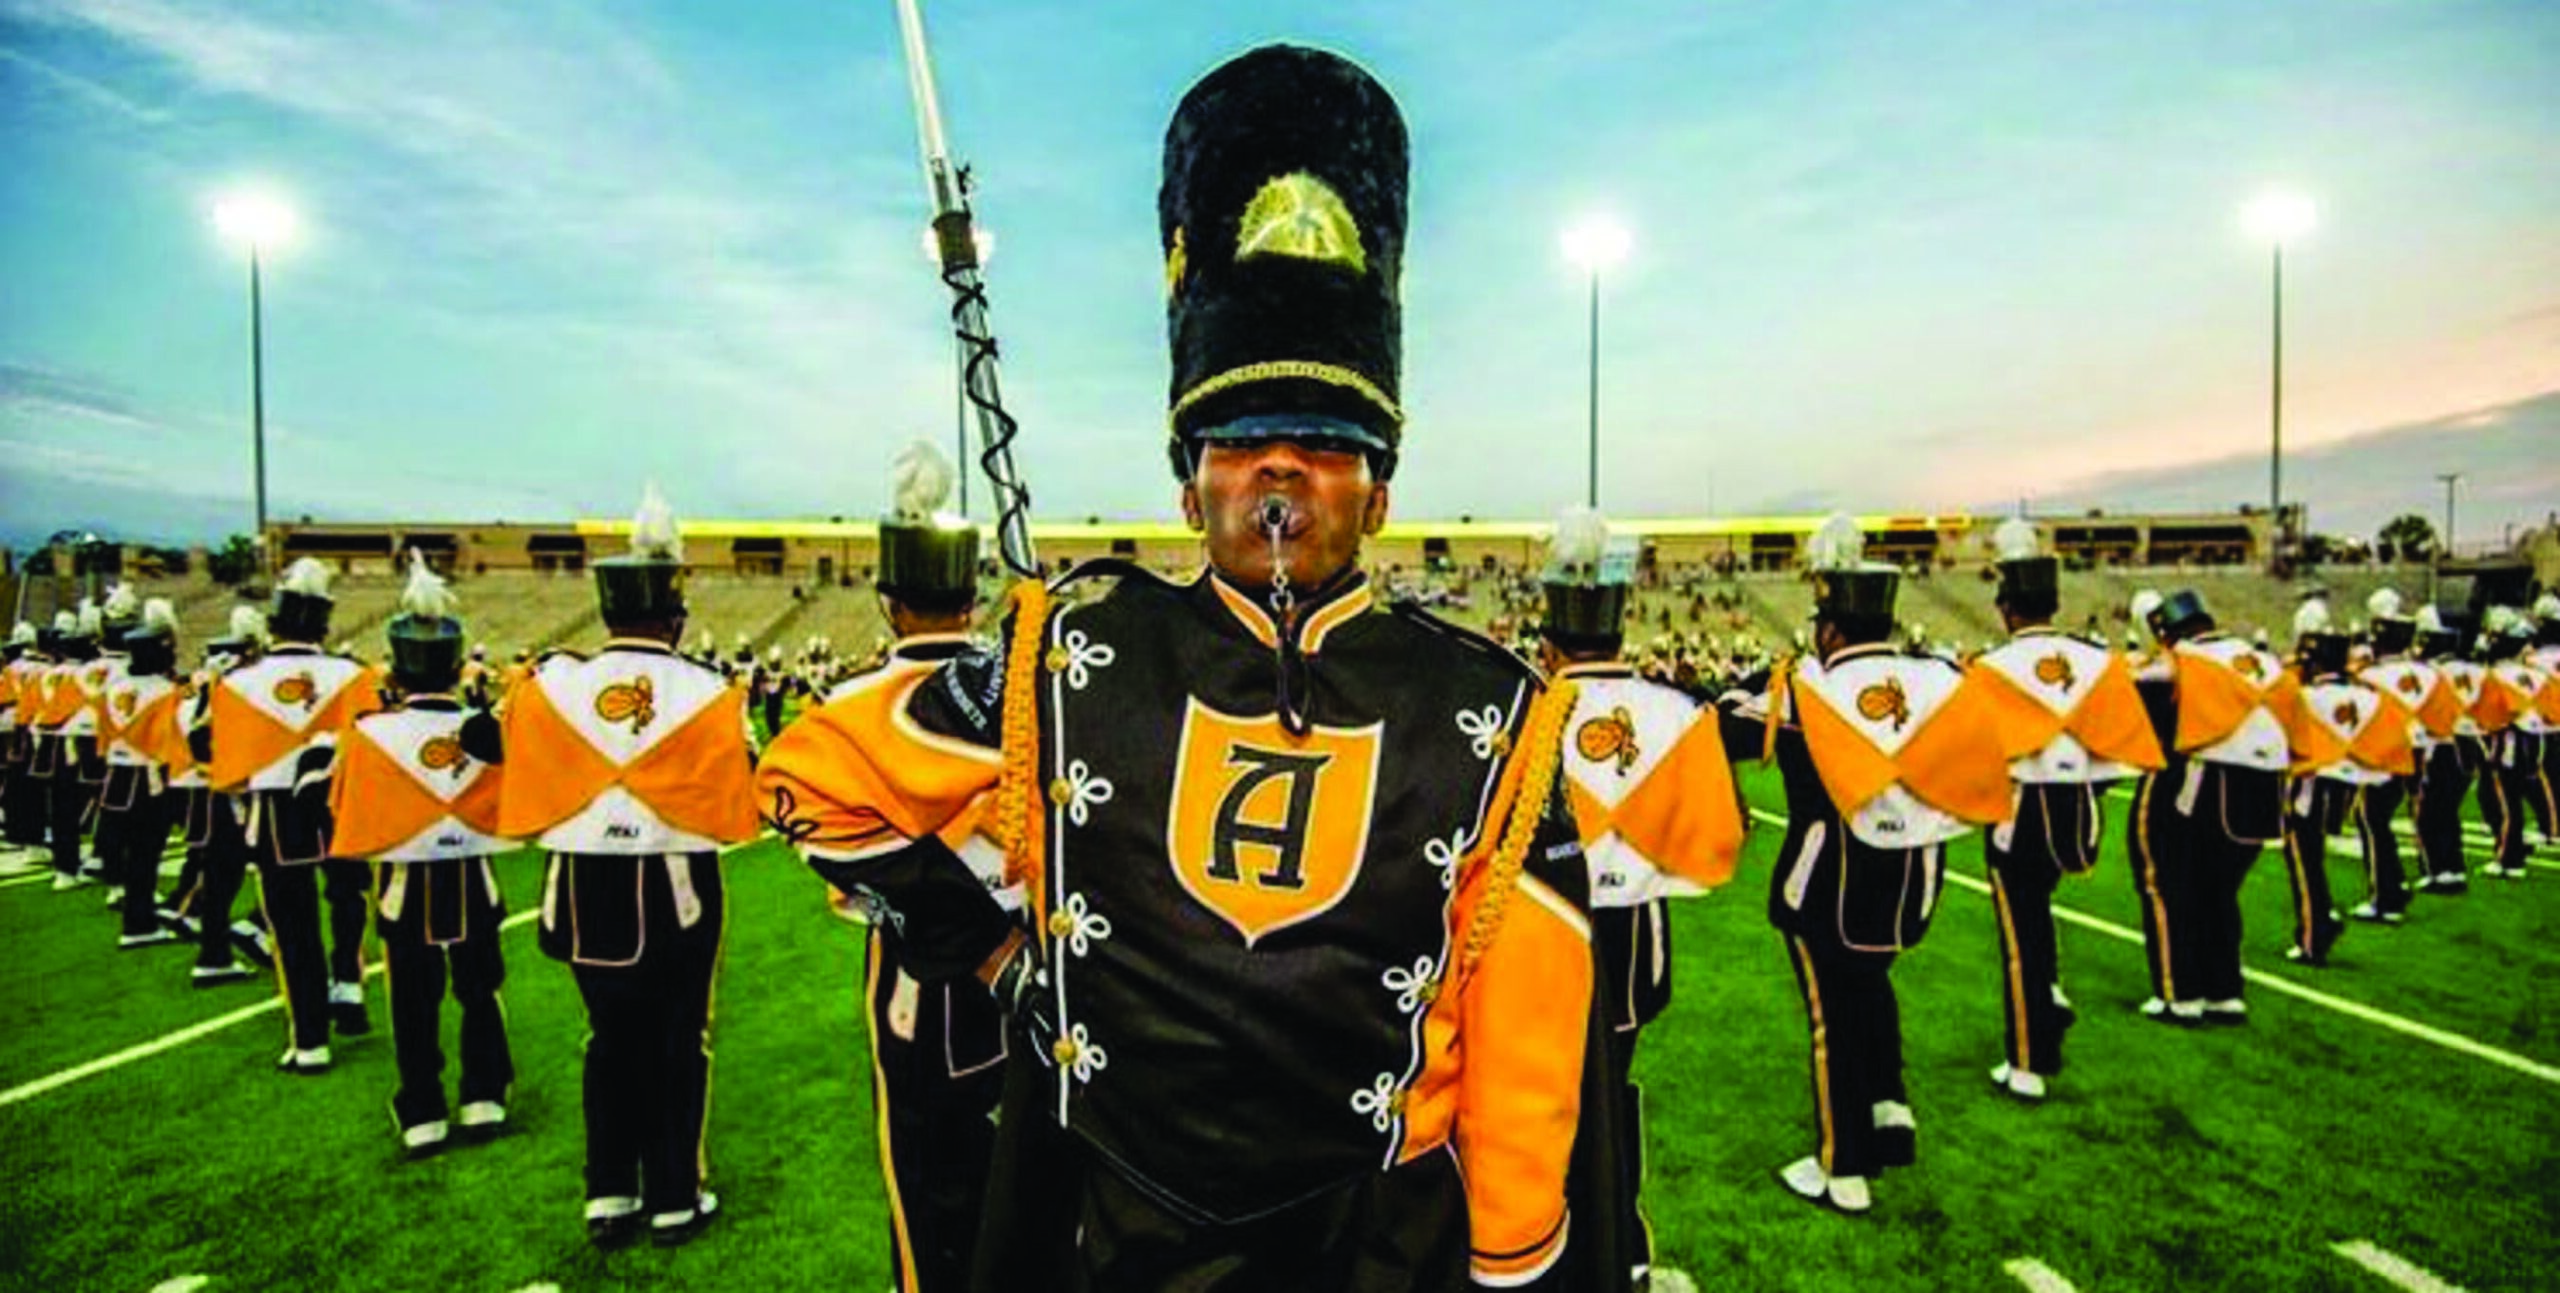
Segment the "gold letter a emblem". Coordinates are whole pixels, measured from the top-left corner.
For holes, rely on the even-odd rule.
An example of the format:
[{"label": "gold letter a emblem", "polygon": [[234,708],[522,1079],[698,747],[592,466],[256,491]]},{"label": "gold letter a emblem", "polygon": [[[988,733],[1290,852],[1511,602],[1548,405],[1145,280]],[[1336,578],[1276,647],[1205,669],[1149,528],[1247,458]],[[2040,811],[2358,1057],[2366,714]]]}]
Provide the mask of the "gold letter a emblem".
[{"label": "gold letter a emblem", "polygon": [[1340,197],[1322,181],[1301,171],[1272,179],[1265,184],[1248,205],[1241,220],[1235,260],[1242,261],[1264,254],[1281,255],[1345,266],[1355,273],[1365,273],[1366,262],[1358,225]]}]

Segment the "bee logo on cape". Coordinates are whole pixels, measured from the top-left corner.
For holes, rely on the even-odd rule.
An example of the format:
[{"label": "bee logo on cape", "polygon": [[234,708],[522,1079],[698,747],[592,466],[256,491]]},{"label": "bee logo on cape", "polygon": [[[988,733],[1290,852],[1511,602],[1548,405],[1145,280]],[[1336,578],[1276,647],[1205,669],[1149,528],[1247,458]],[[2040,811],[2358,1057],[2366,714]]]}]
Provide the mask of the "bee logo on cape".
[{"label": "bee logo on cape", "polygon": [[1287,734],[1276,714],[1243,719],[1216,711],[1193,699],[1188,706],[1180,740],[1167,834],[1170,862],[1186,891],[1237,931],[1248,946],[1273,931],[1322,915],[1348,894],[1360,871],[1373,811],[1383,723],[1352,729],[1314,725],[1303,738]]}]

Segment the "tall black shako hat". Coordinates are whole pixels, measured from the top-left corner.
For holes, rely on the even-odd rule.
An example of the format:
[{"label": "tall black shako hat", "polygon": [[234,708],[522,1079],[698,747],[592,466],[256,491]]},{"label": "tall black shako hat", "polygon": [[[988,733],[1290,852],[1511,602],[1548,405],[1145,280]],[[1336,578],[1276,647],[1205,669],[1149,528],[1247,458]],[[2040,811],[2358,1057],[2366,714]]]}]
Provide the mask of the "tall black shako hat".
[{"label": "tall black shako hat", "polygon": [[2315,675],[2342,674],[2348,667],[2351,649],[2351,637],[2334,622],[2325,597],[2314,596],[2305,600],[2297,609],[2294,619],[2294,628],[2297,651],[2307,673]]},{"label": "tall black shako hat", "polygon": [[2403,598],[2396,589],[2386,587],[2375,590],[2367,599],[2368,639],[2377,655],[2391,656],[2407,652],[2416,640],[2417,626],[2414,616],[2408,612]]},{"label": "tall black shako hat", "polygon": [[1623,616],[1633,581],[1633,554],[1613,547],[1605,518],[1590,508],[1573,507],[1558,517],[1550,544],[1548,563],[1542,575],[1546,607],[1540,633],[1560,650],[1571,652],[1615,652],[1623,642]]},{"label": "tall black shako hat", "polygon": [[178,655],[177,620],[173,602],[163,598],[152,598],[142,602],[132,625],[122,634],[121,647],[129,656],[129,671],[135,676],[162,677],[174,673]]},{"label": "tall black shako hat", "polygon": [[110,588],[101,609],[100,646],[105,653],[120,655],[128,653],[128,637],[140,626],[143,607],[142,600],[130,584],[118,582]]},{"label": "tall black shako hat", "polygon": [[443,579],[433,571],[420,551],[411,549],[409,579],[401,597],[401,611],[386,627],[392,676],[403,690],[416,694],[450,692],[459,682],[465,647],[463,625],[456,615],[457,600]]},{"label": "tall black shako hat", "polygon": [[331,575],[327,567],[315,558],[305,557],[294,561],[278,586],[268,621],[270,634],[279,641],[315,645],[327,637],[333,602],[330,592]]},{"label": "tall black shako hat", "polygon": [[1807,561],[1815,586],[1816,619],[1853,620],[1893,619],[1900,574],[1895,566],[1864,561],[1864,534],[1853,517],[1836,512],[1826,519],[1807,543]]},{"label": "tall black shako hat", "polygon": [[602,618],[609,629],[625,625],[673,623],[685,615],[683,547],[675,517],[653,482],[646,485],[632,525],[630,553],[593,562]]},{"label": "tall black shako hat", "polygon": [[2018,614],[2051,615],[2059,603],[2059,558],[2042,551],[2041,535],[2034,524],[2021,516],[2003,522],[1993,533],[1999,581],[1998,602]]},{"label": "tall black shako hat", "polygon": [[2216,623],[2200,594],[2195,589],[2179,589],[2169,593],[2150,618],[2156,636],[2165,644],[2172,644],[2212,630]]},{"label": "tall black shako hat", "polygon": [[1283,438],[1333,441],[1368,452],[1380,480],[1392,475],[1401,435],[1399,284],[1407,214],[1408,139],[1393,97],[1366,71],[1336,54],[1297,46],[1270,45],[1243,54],[1206,75],[1183,97],[1167,129],[1158,216],[1168,291],[1171,457],[1176,475],[1187,480],[1200,442]]},{"label": "tall black shako hat", "polygon": [[953,464],[929,441],[917,440],[900,453],[892,466],[892,508],[879,522],[879,592],[910,609],[939,614],[965,610],[975,601],[979,535],[975,525],[942,512],[956,480]]}]

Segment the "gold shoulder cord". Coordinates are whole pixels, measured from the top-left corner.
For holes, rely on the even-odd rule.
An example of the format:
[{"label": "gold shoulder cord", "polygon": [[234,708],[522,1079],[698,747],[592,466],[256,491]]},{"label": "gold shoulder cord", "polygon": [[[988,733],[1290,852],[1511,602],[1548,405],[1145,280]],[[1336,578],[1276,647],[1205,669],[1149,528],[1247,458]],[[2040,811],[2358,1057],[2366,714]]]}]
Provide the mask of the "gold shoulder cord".
[{"label": "gold shoulder cord", "polygon": [[1553,683],[1533,703],[1523,727],[1520,757],[1525,760],[1498,848],[1488,863],[1493,869],[1486,891],[1479,899],[1460,954],[1459,980],[1470,978],[1478,961],[1498,936],[1510,896],[1516,887],[1553,789],[1559,767],[1563,730],[1577,700],[1577,686],[1568,680]]},{"label": "gold shoulder cord", "polygon": [[1052,601],[1044,581],[1027,578],[1015,584],[1008,597],[1012,603],[1012,628],[1004,664],[1004,689],[1000,719],[1001,768],[995,809],[997,842],[1006,850],[1008,880],[1027,885],[1039,919],[1045,920],[1046,893],[1041,878],[1042,867],[1030,821],[1037,774],[1038,742],[1036,696],[1040,650]]},{"label": "gold shoulder cord", "polygon": [[1789,681],[1793,675],[1794,657],[1782,657],[1772,671],[1767,694],[1767,712],[1764,717],[1763,744],[1761,759],[1764,763],[1774,759],[1778,735],[1789,700]]}]

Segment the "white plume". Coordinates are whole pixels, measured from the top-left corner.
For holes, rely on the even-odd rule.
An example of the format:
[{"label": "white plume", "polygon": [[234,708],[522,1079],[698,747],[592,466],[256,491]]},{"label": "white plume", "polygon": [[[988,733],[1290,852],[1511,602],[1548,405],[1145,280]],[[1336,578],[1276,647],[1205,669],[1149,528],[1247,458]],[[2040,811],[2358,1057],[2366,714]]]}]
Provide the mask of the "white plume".
[{"label": "white plume", "polygon": [[952,463],[932,441],[917,439],[901,450],[893,460],[891,473],[893,514],[900,520],[912,523],[928,521],[945,506],[955,487],[957,476]]},{"label": "white plume", "polygon": [[109,589],[103,608],[105,618],[117,620],[132,620],[141,613],[141,600],[131,585],[119,581]]},{"label": "white plume", "polygon": [[2269,644],[2269,636],[2266,629],[2262,626],[2254,629],[2251,635],[2251,640],[2254,645],[2260,648],[2266,648]]},{"label": "white plume", "polygon": [[284,591],[327,600],[330,596],[331,573],[326,565],[312,557],[304,557],[295,561],[286,571],[281,586]]},{"label": "white plume", "polygon": [[147,628],[166,627],[174,635],[179,625],[173,602],[164,598],[150,598],[142,603],[140,614],[141,627]]},{"label": "white plume", "polygon": [[435,573],[420,550],[411,548],[409,577],[401,598],[401,609],[410,615],[428,619],[452,618],[457,614],[457,600],[444,579]]},{"label": "white plume", "polygon": [[1835,512],[1825,520],[1807,543],[1807,560],[1809,567],[1816,570],[1843,571],[1856,569],[1862,564],[1864,552],[1864,536],[1856,521],[1846,514]]},{"label": "white plume", "polygon": [[2560,596],[2552,593],[2544,593],[2534,602],[2533,615],[2536,620],[2547,623],[2560,619]]},{"label": "white plume", "polygon": [[2332,621],[2327,601],[2321,598],[2313,598],[2305,601],[2298,607],[2294,617],[2293,630],[2297,639],[2308,635],[2329,633],[2332,629]]},{"label": "white plume", "polygon": [[79,630],[79,618],[74,611],[66,609],[57,611],[53,621],[54,631],[59,635],[75,635]]},{"label": "white plume", "polygon": [[1557,566],[1596,568],[1605,553],[1610,535],[1607,519],[1595,509],[1577,506],[1565,509],[1557,518],[1550,543],[1550,561]]},{"label": "white plume", "polygon": [[9,639],[10,644],[23,646],[32,645],[38,640],[39,632],[35,625],[25,620],[21,620],[16,623]]},{"label": "white plume", "polygon": [[265,615],[255,606],[239,605],[232,608],[229,618],[229,637],[251,642],[265,641],[267,634]]},{"label": "white plume", "polygon": [[2432,634],[2446,632],[2446,627],[2436,606],[2431,603],[2422,607],[2417,614],[2416,621],[2418,628],[2421,632]]},{"label": "white plume", "polygon": [[683,545],[674,514],[652,480],[645,485],[642,498],[634,517],[630,541],[631,551],[636,556],[683,562]]},{"label": "white plume", "polygon": [[2042,555],[2040,535],[2033,523],[2022,517],[2014,517],[2005,521],[1995,530],[1993,541],[1998,559],[2003,562],[2025,560]]},{"label": "white plume", "polygon": [[85,635],[95,636],[102,630],[103,614],[96,600],[84,598],[79,605],[76,624],[76,631]]},{"label": "white plume", "polygon": [[2483,617],[2482,630],[2484,636],[2495,637],[2522,631],[2524,617],[2513,607],[2497,605],[2489,607]]},{"label": "white plume", "polygon": [[2404,601],[2396,590],[2386,587],[2377,590],[2368,597],[2366,604],[2368,614],[2375,620],[2397,620],[2403,618]]},{"label": "white plume", "polygon": [[2128,611],[2134,623],[2147,626],[2150,618],[2163,604],[2164,598],[2157,590],[2146,588],[2137,591],[2130,600]]},{"label": "white plume", "polygon": [[733,649],[743,651],[747,649],[749,645],[748,635],[743,630],[735,634],[733,640]]}]

